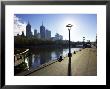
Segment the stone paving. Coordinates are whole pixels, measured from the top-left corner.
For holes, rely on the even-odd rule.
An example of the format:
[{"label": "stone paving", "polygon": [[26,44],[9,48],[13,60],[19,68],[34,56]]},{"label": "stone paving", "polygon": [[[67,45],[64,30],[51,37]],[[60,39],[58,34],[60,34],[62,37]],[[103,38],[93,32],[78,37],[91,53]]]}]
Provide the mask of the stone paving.
[{"label": "stone paving", "polygon": [[[95,48],[84,48],[86,49],[82,49],[81,51],[76,52],[76,54],[72,54],[71,62],[71,66],[72,76],[96,76],[97,74],[97,49]],[[48,66],[46,66],[46,67],[39,70],[35,71],[27,76],[68,76],[68,57],[65,57],[63,61],[59,62],[58,61]]]}]

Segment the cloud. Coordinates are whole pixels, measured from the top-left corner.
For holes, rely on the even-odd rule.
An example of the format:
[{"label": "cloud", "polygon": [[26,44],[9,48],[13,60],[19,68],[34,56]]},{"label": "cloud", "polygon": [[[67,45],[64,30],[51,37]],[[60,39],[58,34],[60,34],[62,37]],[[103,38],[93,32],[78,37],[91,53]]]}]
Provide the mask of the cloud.
[{"label": "cloud", "polygon": [[21,35],[22,33],[23,30],[25,35],[26,35],[26,22],[22,21],[23,20],[15,15],[14,16],[14,33],[15,37],[17,34]]}]

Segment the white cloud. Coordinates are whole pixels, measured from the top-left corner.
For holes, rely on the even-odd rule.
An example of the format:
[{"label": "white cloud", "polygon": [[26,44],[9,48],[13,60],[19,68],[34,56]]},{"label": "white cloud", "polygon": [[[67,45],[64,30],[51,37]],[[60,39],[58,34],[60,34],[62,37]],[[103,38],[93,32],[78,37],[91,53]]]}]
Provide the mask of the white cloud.
[{"label": "white cloud", "polygon": [[15,37],[17,34],[21,35],[23,30],[24,32],[25,36],[26,34],[26,22],[24,22],[20,19],[22,18],[20,18],[15,15],[14,16],[14,33]]}]

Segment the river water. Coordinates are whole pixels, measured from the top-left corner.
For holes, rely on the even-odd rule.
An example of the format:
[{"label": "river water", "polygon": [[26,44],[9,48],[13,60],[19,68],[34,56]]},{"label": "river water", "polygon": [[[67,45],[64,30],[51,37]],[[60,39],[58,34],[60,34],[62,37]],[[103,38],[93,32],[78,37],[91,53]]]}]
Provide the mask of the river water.
[{"label": "river water", "polygon": [[[24,63],[26,64],[26,68],[24,69],[30,70],[31,69],[35,69],[42,65],[43,64],[47,63],[51,61],[56,60],[61,56],[64,58],[64,57],[68,55],[69,49],[67,48],[63,48],[51,49],[47,48],[45,49],[41,49],[33,48],[35,49],[30,49],[29,53],[30,51],[30,55],[25,58]],[[78,51],[81,49],[79,48],[71,48],[71,52]],[[15,69],[17,69],[19,69],[15,67],[15,68],[14,67],[15,71],[19,71]]]}]

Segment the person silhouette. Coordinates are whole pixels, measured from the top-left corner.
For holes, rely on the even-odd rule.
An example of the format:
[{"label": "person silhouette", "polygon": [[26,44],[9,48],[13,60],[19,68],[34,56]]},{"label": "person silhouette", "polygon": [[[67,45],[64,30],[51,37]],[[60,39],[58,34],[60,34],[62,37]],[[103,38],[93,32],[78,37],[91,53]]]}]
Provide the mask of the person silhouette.
[{"label": "person silhouette", "polygon": [[62,57],[63,56],[60,56],[58,61],[61,62],[63,60]]}]

